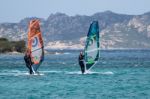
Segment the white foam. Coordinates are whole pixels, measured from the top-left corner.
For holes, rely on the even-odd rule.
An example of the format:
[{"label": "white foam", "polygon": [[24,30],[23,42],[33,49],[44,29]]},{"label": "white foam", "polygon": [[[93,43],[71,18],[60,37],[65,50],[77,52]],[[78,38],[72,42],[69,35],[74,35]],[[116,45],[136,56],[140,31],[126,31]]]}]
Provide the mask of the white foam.
[{"label": "white foam", "polygon": [[56,52],[55,55],[60,55],[62,53]]},{"label": "white foam", "polygon": [[[32,75],[27,72],[27,71],[13,70],[3,70],[0,74],[2,76],[19,76]],[[42,73],[34,73],[36,74],[31,74],[34,75],[45,75]]]},{"label": "white foam", "polygon": [[[94,74],[98,74],[102,75],[103,74],[110,75],[114,74],[114,73],[110,71],[104,72],[97,72],[91,71],[87,71],[83,74],[90,74],[90,75]],[[81,71],[76,71],[74,72],[65,72],[65,74],[82,74]]]},{"label": "white foam", "polygon": [[63,71],[41,71],[39,72],[46,73],[61,73]]},{"label": "white foam", "polygon": [[62,64],[67,64],[64,62],[62,62]]},{"label": "white foam", "polygon": [[[23,76],[30,75],[27,71],[13,70],[3,70],[0,72],[0,76]],[[80,75],[82,74],[81,71],[56,71],[53,70],[49,71],[40,71],[37,73],[31,75],[33,75],[37,76],[38,75],[42,76],[48,73],[49,75],[49,73],[64,74]],[[91,71],[87,71],[83,74],[91,74],[89,75],[95,74],[106,75],[110,75],[114,74],[112,71],[108,71],[104,72],[100,71],[102,72]]]},{"label": "white foam", "polygon": [[0,73],[1,76],[19,76],[23,75],[21,76],[26,75],[31,75],[29,73],[25,73],[21,72],[23,73],[19,72],[21,73],[9,72],[5,72],[7,73]]},{"label": "white foam", "polygon": [[24,73],[23,72],[21,73],[14,73],[13,76],[23,76],[30,75],[28,72]]},{"label": "white foam", "polygon": [[102,72],[102,74],[106,74],[109,75],[115,74],[113,72],[109,71],[105,72]]},{"label": "white foam", "polygon": [[101,72],[89,71],[87,71],[83,74],[101,74]]},{"label": "white foam", "polygon": [[43,73],[38,73],[40,72],[32,74],[31,75],[39,76],[43,76],[45,74]]},{"label": "white foam", "polygon": [[66,71],[65,74],[82,74],[81,71],[70,72]]}]

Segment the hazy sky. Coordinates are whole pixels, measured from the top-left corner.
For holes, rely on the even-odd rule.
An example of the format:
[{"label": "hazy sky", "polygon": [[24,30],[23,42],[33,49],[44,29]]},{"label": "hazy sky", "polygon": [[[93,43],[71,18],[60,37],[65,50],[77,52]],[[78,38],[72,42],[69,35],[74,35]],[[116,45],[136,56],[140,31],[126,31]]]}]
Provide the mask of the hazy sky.
[{"label": "hazy sky", "polygon": [[26,17],[31,17],[35,16],[38,17],[45,18],[45,19],[52,13],[60,12],[65,13],[68,15],[74,15],[78,14],[83,15],[91,15],[97,12],[102,12],[108,10],[110,10],[117,13],[128,14],[132,14],[136,15],[138,14],[142,14],[146,12],[150,11],[150,0],[0,0],[0,23],[5,22],[18,22],[22,19]]}]

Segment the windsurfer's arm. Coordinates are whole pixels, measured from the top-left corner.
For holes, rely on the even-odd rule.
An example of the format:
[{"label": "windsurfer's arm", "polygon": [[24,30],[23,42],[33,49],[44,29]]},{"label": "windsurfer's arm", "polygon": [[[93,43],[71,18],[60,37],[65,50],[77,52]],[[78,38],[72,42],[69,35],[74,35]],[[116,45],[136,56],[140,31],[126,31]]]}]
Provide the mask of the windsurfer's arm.
[{"label": "windsurfer's arm", "polygon": [[84,58],[81,56],[79,56],[79,61],[84,61]]},{"label": "windsurfer's arm", "polygon": [[82,61],[84,62],[84,59],[81,59],[83,60],[79,60]]}]

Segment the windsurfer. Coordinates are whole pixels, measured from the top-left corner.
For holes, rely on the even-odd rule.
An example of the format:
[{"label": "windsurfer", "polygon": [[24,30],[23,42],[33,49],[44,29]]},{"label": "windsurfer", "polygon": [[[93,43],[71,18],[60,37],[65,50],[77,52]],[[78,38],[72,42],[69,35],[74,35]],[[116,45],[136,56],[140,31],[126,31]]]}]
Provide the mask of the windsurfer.
[{"label": "windsurfer", "polygon": [[84,56],[82,52],[80,52],[79,59],[79,64],[81,69],[82,75],[85,71],[84,58]]},{"label": "windsurfer", "polygon": [[29,73],[32,74],[33,74],[32,67],[30,67],[34,64],[33,63],[31,59],[31,55],[30,57],[31,51],[28,49],[27,48],[24,58],[24,60],[26,64],[26,66],[29,70]]}]

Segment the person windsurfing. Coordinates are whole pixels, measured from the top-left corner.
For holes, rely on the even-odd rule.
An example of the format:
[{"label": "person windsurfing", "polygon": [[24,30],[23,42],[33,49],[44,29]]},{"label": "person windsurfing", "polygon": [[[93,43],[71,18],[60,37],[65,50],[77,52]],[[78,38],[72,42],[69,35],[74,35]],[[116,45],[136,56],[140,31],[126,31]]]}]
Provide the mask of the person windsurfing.
[{"label": "person windsurfing", "polygon": [[32,67],[30,67],[34,64],[33,63],[31,59],[30,53],[31,55],[31,53],[29,49],[27,49],[25,53],[24,60],[26,64],[26,66],[29,70],[29,73],[32,74],[33,74]]},{"label": "person windsurfing", "polygon": [[82,74],[84,74],[85,70],[84,60],[84,56],[82,52],[80,52],[79,59],[78,57],[80,67],[81,69]]}]

